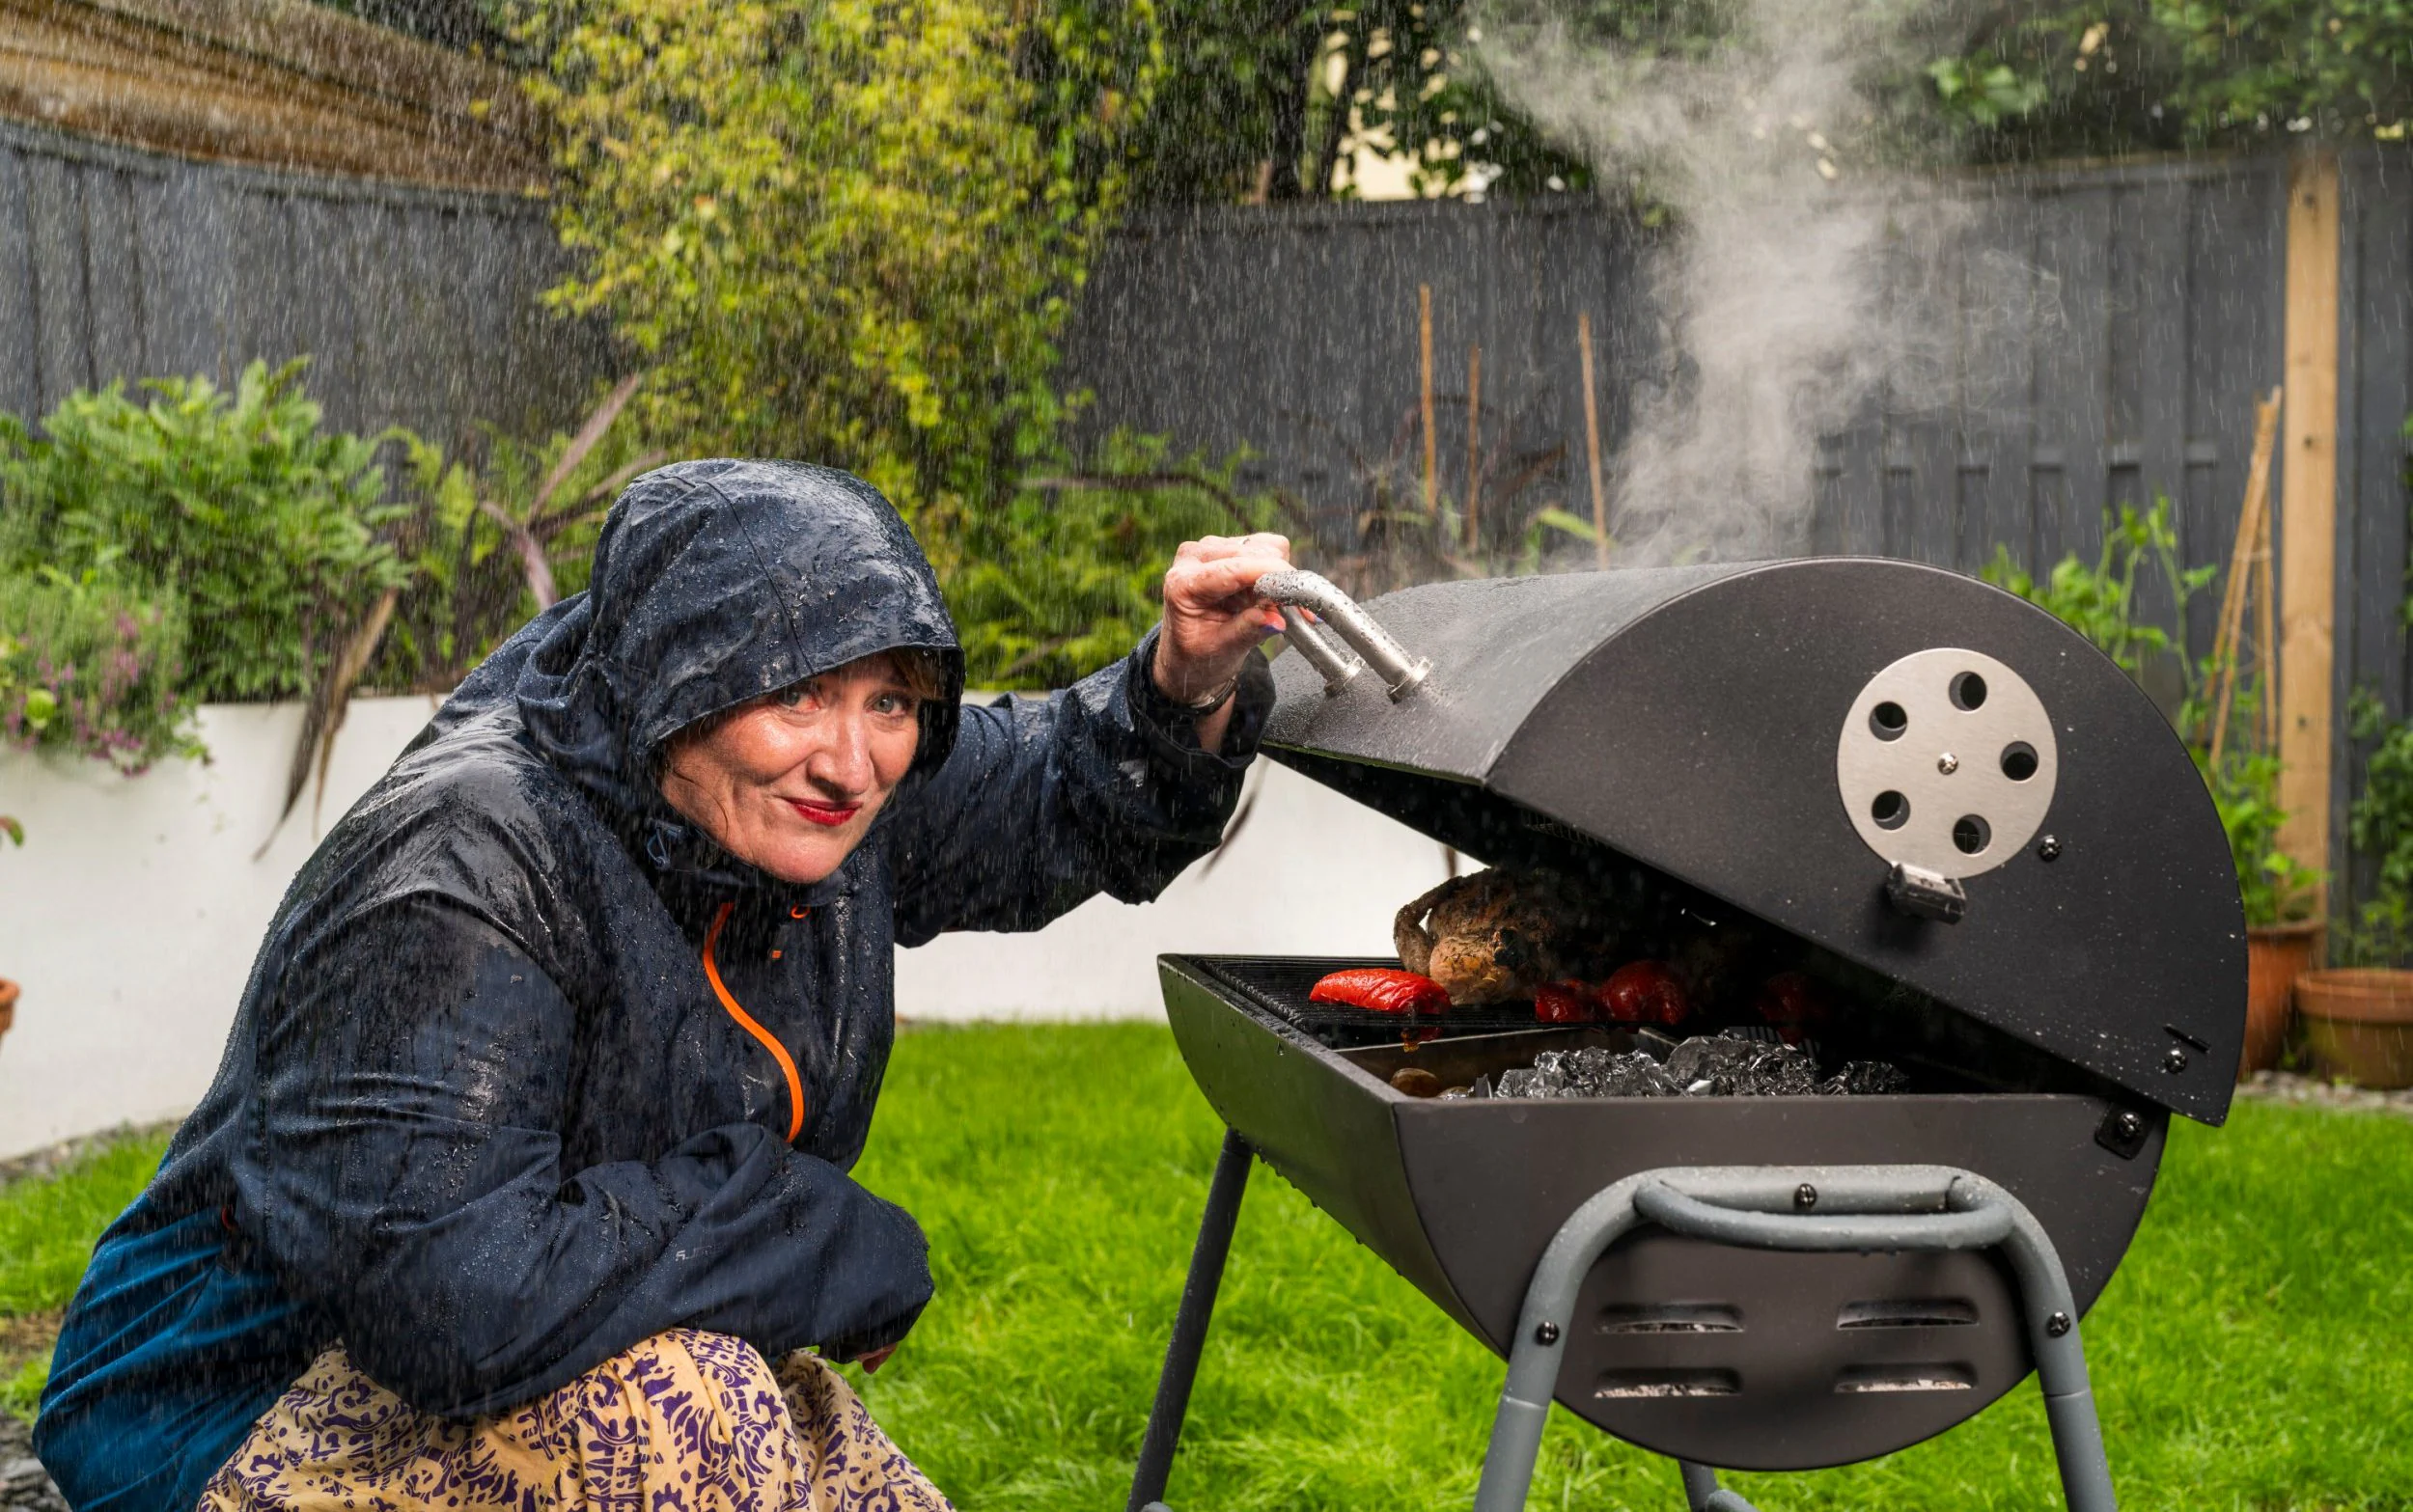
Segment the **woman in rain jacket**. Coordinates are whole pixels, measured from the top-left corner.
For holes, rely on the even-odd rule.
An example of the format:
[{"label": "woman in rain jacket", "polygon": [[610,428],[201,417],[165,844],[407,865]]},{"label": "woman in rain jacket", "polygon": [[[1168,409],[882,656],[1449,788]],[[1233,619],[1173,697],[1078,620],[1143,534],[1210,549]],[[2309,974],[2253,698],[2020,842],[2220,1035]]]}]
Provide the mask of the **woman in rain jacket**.
[{"label": "woman in rain jacket", "polygon": [[932,1290],[916,1223],[847,1176],[864,1143],[893,1038],[892,951],[950,929],[1034,929],[1096,893],[1148,900],[1219,839],[1271,692],[1257,646],[1272,617],[1251,585],[1288,556],[1279,536],[1188,544],[1166,577],[1166,619],[1129,658],[1045,701],[960,708],[961,654],[929,567],[890,506],[855,478],[803,465],[724,460],[668,466],[630,484],[601,533],[590,590],[550,609],[486,660],[319,847],[287,894],[256,961],[217,1079],[148,1189],[103,1237],[64,1326],[37,1430],[38,1453],[79,1512],[303,1505],[944,1506],[827,1367],[798,1350],[875,1364],[910,1329]]}]

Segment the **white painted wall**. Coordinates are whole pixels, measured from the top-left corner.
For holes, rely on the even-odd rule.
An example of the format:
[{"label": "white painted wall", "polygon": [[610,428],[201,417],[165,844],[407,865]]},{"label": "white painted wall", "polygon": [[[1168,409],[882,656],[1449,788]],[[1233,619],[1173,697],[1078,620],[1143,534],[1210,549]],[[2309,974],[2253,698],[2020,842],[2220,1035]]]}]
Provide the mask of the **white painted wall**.
[{"label": "white painted wall", "polygon": [[[25,846],[0,850],[0,974],[23,984],[14,1030],[0,1041],[0,1158],[118,1123],[180,1116],[206,1091],[260,938],[286,887],[324,830],[378,777],[434,708],[428,697],[356,700],[338,742],[318,824],[308,798],[260,860],[252,857],[270,828],[301,715],[297,706],[205,706],[200,718],[211,763],[166,762],[139,779],[120,779],[97,762],[63,762],[0,751],[0,811],[24,822]],[[1036,935],[956,935],[899,956],[899,1011],[918,1020],[1160,1016],[1153,957],[1163,950],[1386,953],[1392,909],[1443,876],[1443,854],[1434,842],[1266,761],[1251,775],[1252,814],[1228,849],[1183,875],[1158,903],[1135,907],[1098,898]]]}]

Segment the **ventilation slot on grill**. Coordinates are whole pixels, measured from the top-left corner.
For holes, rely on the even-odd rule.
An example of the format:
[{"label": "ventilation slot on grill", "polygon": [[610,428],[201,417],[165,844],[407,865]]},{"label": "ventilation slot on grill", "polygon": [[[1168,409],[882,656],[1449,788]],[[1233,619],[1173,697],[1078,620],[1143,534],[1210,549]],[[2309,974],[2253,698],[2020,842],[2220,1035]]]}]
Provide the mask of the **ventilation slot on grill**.
[{"label": "ventilation slot on grill", "polygon": [[1595,1395],[1601,1399],[1652,1399],[1730,1396],[1740,1392],[1740,1380],[1734,1371],[1718,1369],[1696,1369],[1688,1370],[1646,1370],[1605,1373]]},{"label": "ventilation slot on grill", "polygon": [[1843,1329],[1926,1328],[1974,1326],[1979,1320],[1975,1305],[1963,1299],[1923,1299],[1852,1302],[1839,1311],[1836,1327]]},{"label": "ventilation slot on grill", "polygon": [[1725,1333],[1743,1332],[1739,1308],[1717,1304],[1670,1303],[1604,1308],[1600,1332],[1612,1334]]},{"label": "ventilation slot on grill", "polygon": [[1974,1388],[1974,1372],[1964,1364],[1908,1364],[1899,1365],[1846,1367],[1836,1380],[1835,1390],[1838,1394],[1957,1391]]}]

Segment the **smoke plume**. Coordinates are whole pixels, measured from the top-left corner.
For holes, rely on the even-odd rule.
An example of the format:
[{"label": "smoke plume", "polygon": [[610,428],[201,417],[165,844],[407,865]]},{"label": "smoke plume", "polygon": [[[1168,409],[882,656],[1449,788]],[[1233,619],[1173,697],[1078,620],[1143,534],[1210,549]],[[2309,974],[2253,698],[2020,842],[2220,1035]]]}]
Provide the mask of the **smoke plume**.
[{"label": "smoke plume", "polygon": [[1491,73],[1544,129],[1585,151],[1604,187],[1632,183],[1675,211],[1680,230],[1649,272],[1662,332],[1660,372],[1636,395],[1631,429],[1614,463],[1613,530],[1624,564],[1790,555],[1808,549],[1819,437],[1840,431],[1889,384],[1897,406],[1951,394],[1957,349],[1953,323],[1910,316],[1913,299],[1886,298],[1886,261],[1914,275],[1931,266],[1959,211],[1904,163],[1900,141],[1886,137],[1868,81],[1909,62],[1905,0],[1739,0],[1722,8],[1722,39],[1689,58],[1581,37],[1555,0],[1491,0],[1480,17],[1479,49]]}]

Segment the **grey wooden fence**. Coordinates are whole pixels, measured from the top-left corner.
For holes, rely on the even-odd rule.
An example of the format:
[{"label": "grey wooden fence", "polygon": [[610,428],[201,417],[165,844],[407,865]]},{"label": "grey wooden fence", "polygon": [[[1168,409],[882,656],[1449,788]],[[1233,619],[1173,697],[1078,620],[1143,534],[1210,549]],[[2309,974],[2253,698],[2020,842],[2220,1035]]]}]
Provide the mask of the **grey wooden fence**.
[{"label": "grey wooden fence", "polygon": [[72,390],[123,378],[201,372],[229,381],[248,360],[310,356],[307,385],[336,426],[367,429],[401,423],[450,446],[475,445],[480,422],[525,433],[568,423],[605,361],[596,332],[544,314],[536,297],[560,272],[562,255],[540,202],[251,169],[126,151],[34,127],[0,123],[0,411],[38,416]]}]

